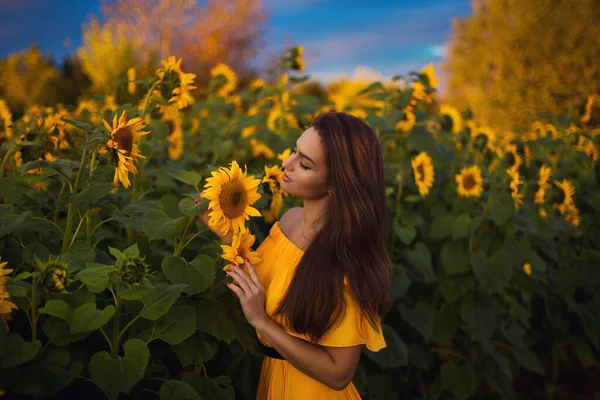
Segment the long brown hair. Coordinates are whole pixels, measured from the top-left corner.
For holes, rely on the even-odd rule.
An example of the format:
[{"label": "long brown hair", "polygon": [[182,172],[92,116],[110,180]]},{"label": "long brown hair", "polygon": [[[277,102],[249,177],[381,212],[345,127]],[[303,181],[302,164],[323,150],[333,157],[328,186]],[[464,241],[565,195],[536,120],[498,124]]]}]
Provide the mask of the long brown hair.
[{"label": "long brown hair", "polygon": [[317,233],[299,261],[290,284],[274,314],[281,314],[285,324],[295,332],[306,335],[314,342],[318,342],[346,311],[343,295],[345,277],[352,296],[360,307],[362,317],[366,316],[371,326],[375,328],[390,306],[389,290],[392,274],[391,262],[385,245],[386,209],[382,152],[378,138],[369,126],[354,116],[342,113],[331,112],[318,115],[312,124],[324,144],[329,174],[329,183],[333,192],[322,229]]}]

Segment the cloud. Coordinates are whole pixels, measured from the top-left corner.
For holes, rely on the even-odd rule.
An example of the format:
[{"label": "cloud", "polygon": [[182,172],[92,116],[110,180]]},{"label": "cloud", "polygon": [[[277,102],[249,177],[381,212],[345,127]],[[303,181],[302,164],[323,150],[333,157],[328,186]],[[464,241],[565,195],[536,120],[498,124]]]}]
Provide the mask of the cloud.
[{"label": "cloud", "polygon": [[432,56],[442,58],[446,57],[448,50],[447,45],[432,45],[434,46],[429,46],[428,50]]}]

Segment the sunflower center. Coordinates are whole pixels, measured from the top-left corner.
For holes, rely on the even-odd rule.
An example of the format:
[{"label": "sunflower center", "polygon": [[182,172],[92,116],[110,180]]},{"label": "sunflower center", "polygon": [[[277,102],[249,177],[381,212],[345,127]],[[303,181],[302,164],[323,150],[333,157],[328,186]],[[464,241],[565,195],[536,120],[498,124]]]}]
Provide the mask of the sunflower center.
[{"label": "sunflower center", "polygon": [[226,218],[233,219],[241,216],[248,203],[247,193],[243,183],[238,180],[233,180],[223,185],[219,196],[220,206]]},{"label": "sunflower center", "polygon": [[419,179],[422,180],[424,180],[425,174],[425,170],[423,165],[421,164],[419,165],[418,165],[416,169],[419,175]]},{"label": "sunflower center", "polygon": [[516,159],[513,154],[514,153],[510,152],[505,155],[505,160],[508,166],[510,166],[510,167],[514,165],[516,161]]},{"label": "sunflower center", "polygon": [[118,143],[118,148],[126,151],[126,155],[130,157],[133,145],[133,135],[131,131],[127,128],[120,128],[113,134],[113,140]]},{"label": "sunflower center", "polygon": [[453,121],[451,117],[448,115],[444,114],[441,119],[441,124],[443,129],[448,131],[452,130],[453,125]]},{"label": "sunflower center", "polygon": [[476,148],[481,150],[481,149],[485,148],[488,142],[488,138],[486,134],[482,133],[481,133],[476,136],[474,145],[475,145]]},{"label": "sunflower center", "polygon": [[270,182],[264,182],[262,185],[263,191],[267,194],[272,195],[273,193],[271,189],[271,187]]},{"label": "sunflower center", "polygon": [[471,174],[466,174],[463,178],[463,186],[466,190],[470,190],[471,189],[476,185],[476,181],[473,175]]},{"label": "sunflower center", "polygon": [[170,136],[174,133],[175,129],[175,125],[173,120],[169,119],[164,122],[167,124],[168,128],[168,136]]},{"label": "sunflower center", "polygon": [[566,198],[566,196],[563,190],[561,189],[557,190],[554,190],[553,202],[559,204],[563,204]]}]

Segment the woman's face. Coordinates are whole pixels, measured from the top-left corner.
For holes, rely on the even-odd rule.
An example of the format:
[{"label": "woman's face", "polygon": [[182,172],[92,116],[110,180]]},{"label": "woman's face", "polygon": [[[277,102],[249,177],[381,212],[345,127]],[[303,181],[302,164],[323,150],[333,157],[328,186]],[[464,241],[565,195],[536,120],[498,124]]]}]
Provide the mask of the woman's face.
[{"label": "woman's face", "polygon": [[327,192],[329,188],[327,181],[328,173],[324,146],[318,133],[313,127],[310,127],[299,137],[290,157],[281,164],[285,171],[281,184],[282,189],[294,196],[309,200],[315,200],[327,196]]}]

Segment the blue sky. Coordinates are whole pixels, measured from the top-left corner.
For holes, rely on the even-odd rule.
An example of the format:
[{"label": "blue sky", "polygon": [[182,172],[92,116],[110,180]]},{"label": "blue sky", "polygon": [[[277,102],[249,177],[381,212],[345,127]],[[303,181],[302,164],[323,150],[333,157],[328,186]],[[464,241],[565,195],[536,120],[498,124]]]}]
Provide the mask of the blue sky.
[{"label": "blue sky", "polygon": [[[340,76],[352,76],[357,68],[375,71],[384,78],[418,69],[430,62],[437,66],[444,53],[444,46],[450,36],[452,18],[467,16],[470,12],[469,0],[264,0],[264,6],[271,14],[268,24],[265,53],[273,52],[291,44],[304,44],[307,72],[316,78],[327,80]],[[91,13],[100,15],[100,0],[0,0],[0,57],[28,47],[31,42],[37,43],[43,51],[50,53],[58,60],[74,51],[81,43],[81,27]],[[66,38],[70,44],[65,46]]]}]

